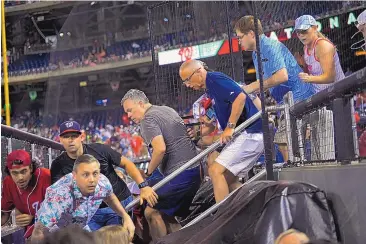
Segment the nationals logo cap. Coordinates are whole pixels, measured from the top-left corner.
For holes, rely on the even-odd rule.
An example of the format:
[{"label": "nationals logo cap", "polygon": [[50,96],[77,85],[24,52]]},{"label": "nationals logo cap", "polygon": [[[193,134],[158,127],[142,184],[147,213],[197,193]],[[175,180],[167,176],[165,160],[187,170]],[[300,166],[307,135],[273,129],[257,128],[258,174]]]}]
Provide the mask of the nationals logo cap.
[{"label": "nationals logo cap", "polygon": [[64,121],[60,126],[60,136],[61,136],[69,132],[76,132],[81,134],[80,124],[75,121]]}]

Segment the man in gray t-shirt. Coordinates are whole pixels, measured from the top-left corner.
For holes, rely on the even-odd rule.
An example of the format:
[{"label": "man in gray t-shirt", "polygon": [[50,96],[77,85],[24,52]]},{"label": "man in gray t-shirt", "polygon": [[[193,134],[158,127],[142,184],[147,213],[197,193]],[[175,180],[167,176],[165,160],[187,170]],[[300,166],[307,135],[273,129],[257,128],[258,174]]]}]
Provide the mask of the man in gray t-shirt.
[{"label": "man in gray t-shirt", "polygon": [[[160,174],[159,180],[173,172],[195,156],[197,152],[194,144],[189,137],[187,133],[187,129],[182,119],[174,109],[164,106],[157,106],[150,104],[148,99],[142,91],[131,89],[126,93],[121,102],[121,104],[130,119],[141,125],[141,134],[144,139],[146,144],[152,146],[153,150],[152,156],[146,174],[150,185],[157,183],[155,176]],[[154,242],[159,238],[170,233],[166,230],[176,231],[180,226],[175,220],[174,216],[187,217],[190,205],[201,183],[201,168],[199,162],[186,170],[155,192],[159,195],[158,203],[153,207],[147,206],[145,210],[145,216],[149,224],[152,238]],[[156,171],[159,166],[160,173]]]},{"label": "man in gray t-shirt", "polygon": [[[183,120],[174,109],[166,106],[156,106],[152,105],[146,112],[145,115],[140,124],[141,128],[141,134],[147,144],[151,144],[153,138],[160,135],[163,137],[166,147],[165,154],[159,167],[160,170],[165,176],[171,173],[188,161],[197,155],[196,148],[192,140],[188,136],[186,127]],[[192,168],[196,166],[195,164]]]}]

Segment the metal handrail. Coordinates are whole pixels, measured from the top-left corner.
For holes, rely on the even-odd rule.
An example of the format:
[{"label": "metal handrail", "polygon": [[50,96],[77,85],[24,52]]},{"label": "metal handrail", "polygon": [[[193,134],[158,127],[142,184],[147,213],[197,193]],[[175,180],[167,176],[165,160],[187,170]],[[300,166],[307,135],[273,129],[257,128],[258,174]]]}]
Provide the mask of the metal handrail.
[{"label": "metal handrail", "polygon": [[300,119],[304,114],[310,113],[310,112],[328,104],[336,98],[341,98],[347,95],[352,95],[366,88],[366,67],[365,67],[337,82],[332,84],[325,89],[317,93],[305,100],[297,103],[290,107],[290,113],[296,117]]},{"label": "metal handrail", "polygon": [[[200,153],[183,165],[178,169],[169,175],[152,187],[155,191],[163,186],[178,175],[191,166],[203,158],[208,154],[213,151],[217,149],[221,144],[220,142],[216,142]],[[234,136],[238,135],[241,132],[247,127],[255,121],[261,117],[262,113],[261,110],[241,124],[236,128],[234,132]],[[130,203],[126,208],[126,212],[130,210],[137,205],[140,201],[140,197],[138,197]]]},{"label": "metal handrail", "polygon": [[25,141],[39,145],[63,151],[64,150],[63,146],[59,143],[55,141],[36,135],[31,133],[19,130],[9,126],[3,125],[1,125],[1,136],[10,137]]}]

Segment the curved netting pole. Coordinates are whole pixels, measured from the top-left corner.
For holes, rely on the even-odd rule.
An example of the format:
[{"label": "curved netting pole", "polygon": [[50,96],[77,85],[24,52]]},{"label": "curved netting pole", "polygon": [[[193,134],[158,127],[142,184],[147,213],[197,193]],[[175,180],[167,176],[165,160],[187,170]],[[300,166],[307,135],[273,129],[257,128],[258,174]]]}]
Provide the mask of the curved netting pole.
[{"label": "curved netting pole", "polygon": [[273,165],[273,153],[271,149],[272,147],[271,143],[273,143],[272,137],[270,133],[269,126],[268,117],[268,113],[266,112],[265,99],[263,80],[263,72],[262,74],[263,69],[262,62],[261,58],[260,41],[258,30],[258,14],[255,0],[253,3],[254,26],[255,28],[256,48],[258,64],[258,70],[260,85],[260,95],[262,107],[262,126],[264,142],[265,154],[265,161],[267,174],[267,180],[274,180]]}]

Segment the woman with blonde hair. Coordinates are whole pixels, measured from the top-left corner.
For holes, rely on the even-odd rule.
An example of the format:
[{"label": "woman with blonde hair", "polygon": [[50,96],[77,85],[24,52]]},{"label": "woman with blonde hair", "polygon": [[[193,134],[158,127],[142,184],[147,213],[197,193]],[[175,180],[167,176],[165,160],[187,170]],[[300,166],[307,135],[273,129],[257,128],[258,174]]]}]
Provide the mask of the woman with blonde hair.
[{"label": "woman with blonde hair", "polygon": [[132,240],[129,239],[129,235],[128,230],[121,225],[110,225],[108,226],[102,227],[102,228],[95,232],[95,240],[97,244],[127,244],[131,243]]},{"label": "woman with blonde hair", "polygon": [[328,87],[332,83],[343,79],[345,76],[341,66],[338,54],[335,46],[331,41],[318,31],[318,26],[316,20],[311,15],[303,15],[295,20],[295,30],[299,39],[304,45],[304,60],[306,64],[307,73],[300,73],[299,76],[302,81],[313,84],[316,92],[318,92]]}]

